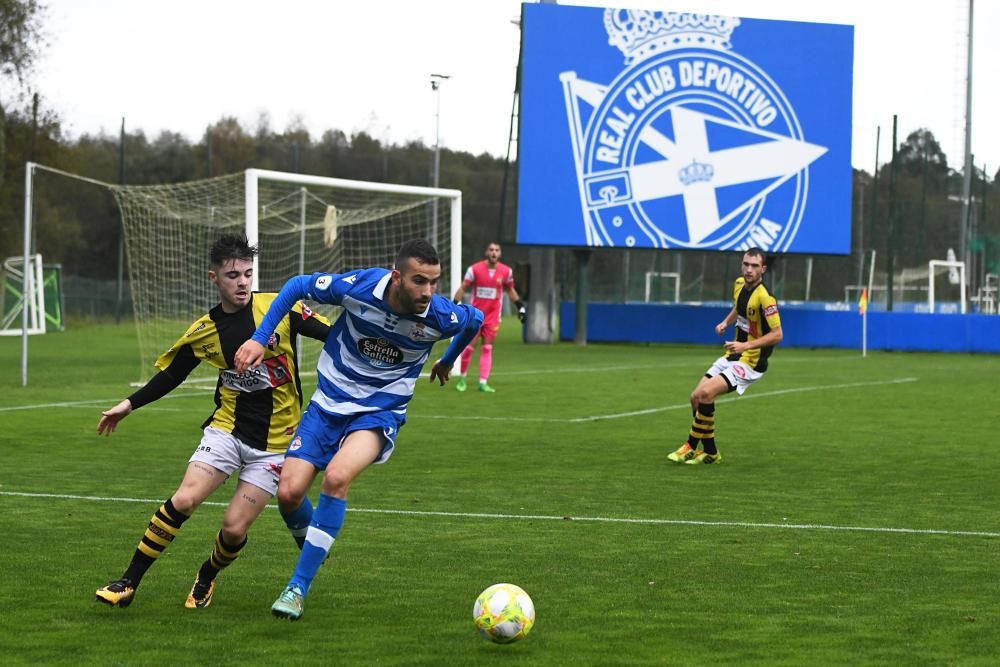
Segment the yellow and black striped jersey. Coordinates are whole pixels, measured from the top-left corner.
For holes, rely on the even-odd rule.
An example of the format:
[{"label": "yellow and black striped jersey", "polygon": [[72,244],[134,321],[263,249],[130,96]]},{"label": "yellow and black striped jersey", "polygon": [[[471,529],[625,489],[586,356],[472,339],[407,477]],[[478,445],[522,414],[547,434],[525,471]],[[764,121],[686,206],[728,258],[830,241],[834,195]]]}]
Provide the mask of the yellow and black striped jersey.
[{"label": "yellow and black striped jersey", "polygon": [[156,367],[179,383],[202,361],[220,370],[214,399],[216,408],[204,424],[231,433],[251,447],[283,453],[302,415],[302,391],[296,360],[297,335],[304,335],[324,342],[330,330],[330,321],[314,312],[300,302],[283,318],[266,346],[263,362],[256,368],[239,373],[234,368],[234,355],[241,345],[251,337],[277,295],[273,293],[254,293],[250,303],[238,312],[226,313],[219,304],[192,324],[181,338],[155,362]]},{"label": "yellow and black striped jersey", "polygon": [[[740,342],[751,341],[762,337],[775,328],[780,327],[780,319],[776,300],[761,282],[751,289],[746,286],[744,277],[738,277],[734,284],[734,304],[737,316],[736,327],[737,335],[736,340]],[[740,354],[732,354],[727,357],[731,361],[741,361],[760,373],[766,372],[769,357],[773,351],[773,345],[762,348],[749,349]]]}]

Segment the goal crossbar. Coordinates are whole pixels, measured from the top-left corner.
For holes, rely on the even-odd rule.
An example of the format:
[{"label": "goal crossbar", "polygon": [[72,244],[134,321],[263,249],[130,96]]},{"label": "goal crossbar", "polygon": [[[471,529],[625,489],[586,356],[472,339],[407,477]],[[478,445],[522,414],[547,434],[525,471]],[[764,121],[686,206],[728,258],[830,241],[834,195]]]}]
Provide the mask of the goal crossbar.
[{"label": "goal crossbar", "polygon": [[[461,260],[461,210],[462,194],[460,190],[419,186],[398,185],[275,171],[258,169],[249,169],[245,171],[246,185],[245,189],[246,233],[251,244],[257,244],[259,237],[259,212],[258,189],[259,181],[269,179],[295,184],[346,188],[363,191],[445,198],[450,200],[450,260],[448,268],[452,289],[456,288],[460,280],[462,271]],[[254,268],[253,289],[258,290],[259,259],[254,257]]]}]

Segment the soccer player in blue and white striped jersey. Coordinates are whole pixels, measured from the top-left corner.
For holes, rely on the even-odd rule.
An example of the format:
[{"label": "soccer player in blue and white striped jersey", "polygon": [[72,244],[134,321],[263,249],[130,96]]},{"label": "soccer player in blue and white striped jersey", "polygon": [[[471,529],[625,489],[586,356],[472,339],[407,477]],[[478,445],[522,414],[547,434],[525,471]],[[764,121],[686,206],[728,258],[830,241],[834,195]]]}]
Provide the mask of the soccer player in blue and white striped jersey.
[{"label": "soccer player in blue and white striped jersey", "polygon": [[[253,336],[235,353],[238,370],[258,365],[275,326],[300,298],[344,308],[327,338],[318,365],[318,386],[286,453],[278,490],[279,508],[289,528],[303,540],[301,556],[287,587],[271,608],[275,616],[296,620],[302,616],[304,597],[344,523],[348,489],[355,478],[372,463],[384,463],[392,453],[396,436],[406,420],[406,408],[414,393],[415,384],[436,340],[453,338],[443,357],[434,364],[430,377],[444,385],[459,354],[475,338],[483,322],[483,313],[470,305],[456,304],[436,292],[442,269],[435,248],[423,239],[404,242],[397,256],[394,269],[370,268],[338,274],[319,273],[294,277],[286,283]],[[321,493],[314,511],[306,494],[319,470],[324,470]]]}]

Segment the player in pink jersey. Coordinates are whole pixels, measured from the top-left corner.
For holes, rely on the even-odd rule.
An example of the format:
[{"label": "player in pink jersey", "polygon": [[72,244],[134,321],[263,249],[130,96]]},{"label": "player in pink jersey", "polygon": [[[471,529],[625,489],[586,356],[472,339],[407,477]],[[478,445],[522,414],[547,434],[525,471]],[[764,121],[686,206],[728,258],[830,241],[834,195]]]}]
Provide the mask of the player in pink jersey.
[{"label": "player in pink jersey", "polygon": [[515,289],[512,269],[499,261],[502,251],[499,243],[489,242],[485,252],[485,259],[475,263],[468,267],[461,285],[453,296],[454,303],[460,303],[467,290],[471,288],[472,292],[471,304],[484,313],[484,320],[478,336],[461,354],[460,373],[456,386],[459,392],[467,389],[466,374],[474,352],[475,341],[482,340],[480,363],[479,391],[490,393],[496,392],[487,382],[492,368],[492,356],[493,344],[499,330],[504,292],[515,302],[519,319],[523,322],[526,314],[525,306]]}]

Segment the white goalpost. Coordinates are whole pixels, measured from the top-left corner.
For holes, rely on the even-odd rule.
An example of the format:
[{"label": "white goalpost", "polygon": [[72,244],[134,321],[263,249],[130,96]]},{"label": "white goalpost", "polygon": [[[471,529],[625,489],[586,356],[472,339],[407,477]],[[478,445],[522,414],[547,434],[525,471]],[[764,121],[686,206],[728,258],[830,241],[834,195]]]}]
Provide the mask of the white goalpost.
[{"label": "white goalpost", "polygon": [[[150,377],[156,357],[180,337],[188,325],[218,302],[218,295],[207,277],[210,244],[222,233],[244,231],[251,243],[259,247],[260,255],[255,262],[254,291],[277,291],[293,275],[317,272],[337,272],[370,267],[391,267],[400,244],[412,238],[425,238],[437,248],[443,267],[439,292],[448,297],[461,282],[461,192],[457,190],[360,181],[257,169],[220,177],[175,184],[144,186],[125,186],[103,183],[29,162],[27,187],[30,194],[32,174],[39,169],[103,185],[111,192],[122,213],[129,282],[139,340],[140,380]],[[313,371],[321,346],[314,340],[299,339],[300,369]],[[26,238],[30,238],[30,197],[26,196]],[[320,306],[316,310],[335,318],[337,309]],[[27,346],[25,337],[22,364],[26,370]],[[194,375],[209,378],[208,369]]]},{"label": "white goalpost", "polygon": [[935,297],[935,278],[940,268],[958,269],[959,275],[958,283],[960,286],[960,310],[961,314],[966,314],[966,267],[964,261],[942,260],[929,260],[928,265],[927,275],[928,281],[928,310],[932,315],[935,311],[936,300]]},{"label": "white goalpost", "polygon": [[[45,334],[46,330],[45,303],[45,293],[43,287],[43,269],[42,256],[38,254],[29,255],[27,266],[21,256],[9,257],[3,261],[2,270],[3,283],[1,287],[4,291],[2,302],[4,306],[0,316],[0,336],[27,335]],[[12,303],[7,302],[8,297]]]},{"label": "white goalpost", "polygon": [[655,278],[668,280],[673,282],[673,303],[680,303],[680,272],[661,272],[647,271],[645,274],[645,282],[644,303],[651,303],[653,280]]}]

